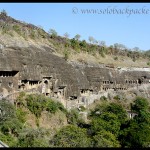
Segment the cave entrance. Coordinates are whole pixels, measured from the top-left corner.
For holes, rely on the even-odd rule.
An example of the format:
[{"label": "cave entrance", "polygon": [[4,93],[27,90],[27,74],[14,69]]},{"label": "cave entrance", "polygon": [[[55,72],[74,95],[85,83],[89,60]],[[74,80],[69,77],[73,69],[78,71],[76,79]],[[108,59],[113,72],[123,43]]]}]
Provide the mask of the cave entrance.
[{"label": "cave entrance", "polygon": [[70,96],[70,98],[69,96],[70,100],[76,100],[77,98],[77,96]]},{"label": "cave entrance", "polygon": [[51,94],[47,93],[46,92],[46,96],[49,96]]},{"label": "cave entrance", "polygon": [[46,80],[43,82],[47,85],[48,85],[48,81]]},{"label": "cave entrance", "polygon": [[0,77],[12,77],[16,76],[19,71],[0,71]]},{"label": "cave entrance", "polygon": [[140,79],[138,79],[138,84],[141,84],[142,82],[142,80]]}]

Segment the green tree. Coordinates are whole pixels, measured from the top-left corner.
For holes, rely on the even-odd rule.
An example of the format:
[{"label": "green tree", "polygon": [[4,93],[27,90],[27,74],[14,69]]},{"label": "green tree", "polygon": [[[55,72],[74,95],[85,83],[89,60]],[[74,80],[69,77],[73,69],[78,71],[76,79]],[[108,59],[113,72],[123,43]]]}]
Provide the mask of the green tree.
[{"label": "green tree", "polygon": [[[18,33],[20,36],[21,34],[21,27],[18,25],[13,25],[13,27],[14,31]],[[31,33],[31,35],[34,34],[33,30]],[[33,36],[34,36],[35,35],[33,35]]]},{"label": "green tree", "polygon": [[134,46],[133,51],[138,52],[140,51],[139,47],[135,47]]},{"label": "green tree", "polygon": [[107,52],[107,48],[102,46],[101,46],[98,51],[99,51],[99,54],[103,57],[105,57],[105,55]]},{"label": "green tree", "polygon": [[22,123],[16,118],[11,118],[11,119],[6,121],[2,124],[1,124],[0,128],[1,126],[1,132],[6,135],[10,135],[9,134],[17,137],[18,136],[20,131],[22,128]]},{"label": "green tree", "polygon": [[66,32],[64,35],[64,36],[67,40],[69,38],[69,34]]},{"label": "green tree", "polygon": [[1,12],[3,15],[7,16],[7,14],[6,10],[3,9]]},{"label": "green tree", "polygon": [[76,126],[70,125],[65,127],[64,127],[59,131],[58,132],[50,142],[56,147],[89,147],[90,145],[90,140],[87,136],[86,130],[84,129],[82,129]]},{"label": "green tree", "polygon": [[27,112],[23,111],[23,109],[21,108],[17,108],[16,113],[16,115],[20,122],[25,123],[26,122],[26,118]]},{"label": "green tree", "polygon": [[17,147],[49,147],[49,145],[48,141],[46,137],[46,131],[39,128],[40,129],[24,129],[20,134],[18,138],[18,140]]},{"label": "green tree", "polygon": [[127,119],[127,114],[125,110],[120,104],[116,103],[111,103],[106,107],[105,111],[108,112],[115,113],[113,114],[117,115],[118,119],[119,122],[120,120],[120,123],[124,123]]},{"label": "green tree", "polygon": [[87,46],[87,44],[85,40],[82,40],[79,44],[82,49],[85,50],[86,50]]},{"label": "green tree", "polygon": [[105,130],[102,130],[96,134],[93,138],[93,146],[96,147],[106,147],[104,148],[109,147],[120,147],[119,141],[118,141],[114,135],[110,132]]},{"label": "green tree", "polygon": [[95,38],[91,36],[90,35],[88,39],[90,43],[93,43],[95,39],[93,39]]},{"label": "green tree", "polygon": [[136,112],[136,113],[139,115],[135,116],[135,121],[136,119],[137,123],[144,123],[142,122],[149,124],[150,124],[150,117],[149,104],[146,98],[138,97],[135,99],[135,104],[131,106],[132,111]]},{"label": "green tree", "polygon": [[52,38],[53,38],[57,37],[57,33],[56,30],[52,29],[50,29],[48,33],[50,34]]},{"label": "green tree", "polygon": [[68,50],[64,50],[63,56],[64,54],[64,59],[67,61],[69,57],[70,54]]},{"label": "green tree", "polygon": [[38,119],[41,115],[42,111],[46,110],[47,111],[51,113],[55,113],[58,109],[63,110],[65,113],[65,109],[61,106],[62,105],[58,103],[60,102],[56,102],[49,98],[44,96],[45,95],[39,94],[29,94],[31,95],[27,95],[26,99],[25,99],[27,103],[27,107]]},{"label": "green tree", "polygon": [[74,38],[78,41],[81,37],[81,35],[77,34],[77,36],[76,34]]},{"label": "green tree", "polygon": [[100,114],[101,114],[106,111],[106,109],[108,106],[109,105],[106,100],[108,99],[104,96],[103,95],[100,99],[102,102],[103,100],[103,103],[98,105],[92,110],[91,109],[90,115],[92,118],[97,117],[99,118]]},{"label": "green tree", "polygon": [[138,124],[134,119],[132,120],[130,120],[128,124],[127,123],[126,128],[123,129],[120,133],[119,139],[121,142],[122,147],[137,148],[148,147],[150,144],[150,131],[149,129],[150,125],[143,123]]},{"label": "green tree", "polygon": [[46,106],[47,104],[46,110],[52,113],[54,113],[58,110],[57,103],[51,100],[47,101],[47,102]]},{"label": "green tree", "polygon": [[39,96],[41,95],[37,95],[31,94],[33,95],[28,95],[26,98],[27,103],[27,107],[34,115],[35,113],[35,115],[38,119],[41,115],[41,113],[43,110],[44,109],[43,106],[46,105],[46,101],[43,100],[43,97]]},{"label": "green tree", "polygon": [[10,102],[4,99],[0,101],[0,124],[7,120],[11,119],[12,118],[16,117],[15,108]]},{"label": "green tree", "polygon": [[70,40],[72,48],[73,48],[77,51],[78,51],[80,47],[79,48],[79,43],[76,39],[75,41],[75,38],[74,38]]},{"label": "green tree", "polygon": [[67,119],[69,124],[76,125],[82,122],[82,120],[79,115],[79,111],[76,109],[71,109],[67,114]]},{"label": "green tree", "polygon": [[142,111],[148,110],[149,104],[146,98],[138,97],[137,97],[134,102],[134,105],[132,106],[132,110],[138,113],[140,113]]},{"label": "green tree", "polygon": [[146,62],[148,63],[146,64],[150,66],[150,62]]},{"label": "green tree", "polygon": [[16,110],[18,106],[19,104],[19,108],[20,107],[27,105],[25,103],[25,93],[24,92],[20,92],[18,97],[16,98],[14,102],[16,106]]},{"label": "green tree", "polygon": [[106,47],[106,42],[104,41],[99,41],[99,45],[102,47]]},{"label": "green tree", "polygon": [[61,102],[56,102],[56,104],[59,110],[60,110],[66,114],[67,112],[67,111]]},{"label": "green tree", "polygon": [[105,112],[101,114],[100,113],[99,117],[96,117],[92,119],[91,126],[91,130],[92,134],[96,134],[98,132],[102,130],[105,130],[110,132],[116,136],[117,137],[119,133],[121,124],[118,119],[118,118],[115,114],[107,112]]},{"label": "green tree", "polygon": [[136,148],[149,147],[150,143],[150,114],[149,107],[147,99],[141,97],[137,97],[135,100],[135,102],[131,108],[132,108],[132,111],[137,113],[137,115],[131,120],[127,122],[124,126],[124,127],[120,133],[120,134],[119,138],[123,147],[132,147]]},{"label": "green tree", "polygon": [[109,48],[109,54],[112,54],[110,55],[114,54],[113,48],[114,49],[113,45],[110,45]]},{"label": "green tree", "polygon": [[0,140],[6,144],[10,147],[16,147],[17,141],[17,140],[14,136],[10,135],[6,135],[0,132]]}]

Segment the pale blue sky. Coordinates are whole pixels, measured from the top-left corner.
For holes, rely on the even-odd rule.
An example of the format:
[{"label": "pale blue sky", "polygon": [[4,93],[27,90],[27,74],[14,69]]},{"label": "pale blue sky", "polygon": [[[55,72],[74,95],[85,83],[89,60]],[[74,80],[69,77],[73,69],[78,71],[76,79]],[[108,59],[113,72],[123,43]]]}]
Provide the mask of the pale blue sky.
[{"label": "pale blue sky", "polygon": [[[115,43],[125,44],[128,48],[132,48],[136,46],[142,50],[146,50],[150,49],[150,3],[135,3],[137,4],[131,3],[0,3],[0,10],[4,9],[7,11],[8,15],[16,19],[37,25],[41,25],[46,32],[51,28],[56,30],[59,35],[63,36],[65,32],[69,32],[70,38],[73,38],[76,34],[80,34],[82,39],[88,40],[88,36],[93,36],[97,40],[106,42],[106,45],[112,45]],[[132,9],[135,11],[137,8],[139,10],[143,8],[147,10],[147,14],[132,14],[130,15],[124,12],[124,14],[116,14],[116,12],[109,14],[106,11],[105,14],[99,13],[105,9],[110,10],[114,8],[118,11],[125,9],[131,10]],[[86,8],[92,11],[91,14],[83,13],[83,11],[87,12]],[[95,13],[92,13],[93,10],[95,10]],[[141,11],[140,11],[140,13],[145,13]]]}]

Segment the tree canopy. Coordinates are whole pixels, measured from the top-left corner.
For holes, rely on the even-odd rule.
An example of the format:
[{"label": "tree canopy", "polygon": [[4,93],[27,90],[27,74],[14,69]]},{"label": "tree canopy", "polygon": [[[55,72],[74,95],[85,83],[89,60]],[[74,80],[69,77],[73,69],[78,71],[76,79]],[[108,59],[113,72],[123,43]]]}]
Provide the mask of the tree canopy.
[{"label": "tree canopy", "polygon": [[87,137],[86,130],[73,125],[69,125],[69,126],[64,127],[56,134],[51,142],[53,143],[55,147],[89,147],[90,145],[90,139]]}]

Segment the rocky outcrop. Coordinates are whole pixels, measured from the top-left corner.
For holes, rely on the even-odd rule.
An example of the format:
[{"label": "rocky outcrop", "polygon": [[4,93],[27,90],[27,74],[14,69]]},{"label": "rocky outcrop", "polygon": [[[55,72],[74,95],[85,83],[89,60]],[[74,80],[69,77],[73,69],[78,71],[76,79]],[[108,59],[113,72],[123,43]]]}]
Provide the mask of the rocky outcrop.
[{"label": "rocky outcrop", "polygon": [[[58,87],[65,86],[66,88],[66,98],[69,98],[69,96],[80,96],[80,90],[92,90],[93,92],[97,92],[101,90],[116,89],[120,89],[124,90],[130,87],[132,87],[138,84],[147,83],[149,84],[150,76],[150,72],[146,71],[122,71],[116,70],[112,68],[101,68],[97,66],[91,66],[83,64],[75,63],[69,63],[63,59],[51,53],[51,48],[47,47],[45,50],[34,47],[28,47],[24,48],[17,47],[13,48],[5,48],[0,50],[1,55],[0,56],[0,72],[5,71],[3,72],[7,72],[17,71],[18,75],[15,79],[19,81],[25,80],[34,81],[42,81],[44,77],[51,77],[53,81],[53,90],[57,91]],[[5,77],[0,77],[1,81],[1,90],[3,86],[3,81]],[[15,86],[15,90],[17,90],[18,86],[19,85]],[[19,84],[16,80],[14,84]],[[10,76],[6,76],[7,79]],[[6,88],[7,90],[7,85]]]}]

